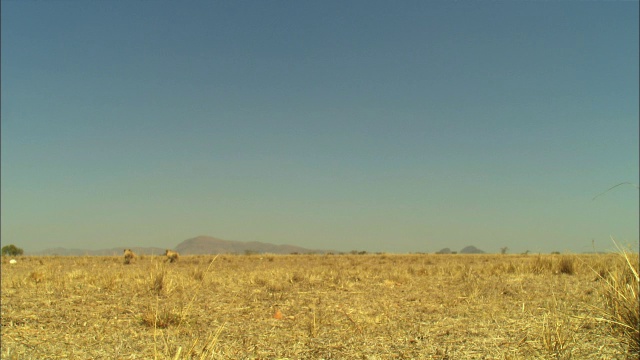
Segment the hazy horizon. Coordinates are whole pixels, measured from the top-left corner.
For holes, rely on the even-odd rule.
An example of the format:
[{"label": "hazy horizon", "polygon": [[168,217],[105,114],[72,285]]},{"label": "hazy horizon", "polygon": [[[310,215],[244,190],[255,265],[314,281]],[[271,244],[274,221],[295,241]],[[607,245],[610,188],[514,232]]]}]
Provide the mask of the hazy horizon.
[{"label": "hazy horizon", "polygon": [[[129,248],[137,251],[140,249],[159,249],[158,255],[164,255],[164,249],[174,249],[184,241],[191,240],[195,238],[207,237],[213,239],[226,241],[228,240],[203,235],[187,239],[175,244],[163,247],[155,246],[139,246],[135,244],[117,245],[99,248],[71,248],[56,246],[52,246],[44,248],[24,250],[24,256],[47,254],[59,249],[69,251],[86,251],[88,256],[97,255],[90,253],[108,250],[118,250],[112,255],[121,255],[121,249]],[[468,244],[460,248],[451,248],[446,246],[442,248],[429,250],[400,252],[374,252],[363,249],[340,250],[325,248],[302,248],[312,252],[323,252],[351,254],[355,251],[359,253],[363,251],[368,254],[436,254],[441,251],[448,250],[455,254],[467,254],[462,251],[472,247],[487,254],[497,254],[502,252],[502,248],[489,250],[478,247],[472,244]],[[569,254],[606,253],[610,252],[615,253],[619,253],[621,249],[637,252],[636,244],[622,243],[612,241],[612,246],[604,250],[589,249],[581,251],[572,251],[568,250],[562,251],[554,250],[548,253],[559,252],[563,254]],[[519,252],[514,252],[513,249],[507,247],[505,254],[515,255],[530,254],[530,255],[541,254],[549,254],[540,251],[536,252],[527,251]],[[257,241],[236,241],[240,243],[264,243]],[[266,243],[275,246],[284,246],[292,244],[278,244]],[[77,256],[77,254],[56,254],[61,255]],[[243,254],[246,252],[240,251],[234,253]],[[263,253],[269,254],[273,252],[267,251]],[[213,252],[210,254],[217,254],[217,252]]]},{"label": "hazy horizon", "polygon": [[[506,245],[512,253],[582,252],[614,249],[611,237],[622,244],[639,244],[639,46],[638,2],[316,1],[173,2],[169,1],[59,1],[1,1],[1,244],[14,244],[28,252],[53,247],[96,249],[129,246],[168,248],[200,234],[233,241],[256,241],[318,249],[398,253],[434,252],[446,247],[458,251],[469,244],[491,253]],[[630,182],[597,197],[611,186]]]}]

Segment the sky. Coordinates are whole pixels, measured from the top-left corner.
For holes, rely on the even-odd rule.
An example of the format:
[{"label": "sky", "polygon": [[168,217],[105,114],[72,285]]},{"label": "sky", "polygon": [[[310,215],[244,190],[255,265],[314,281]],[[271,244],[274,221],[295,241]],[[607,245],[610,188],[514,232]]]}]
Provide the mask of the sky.
[{"label": "sky", "polygon": [[[27,1],[3,0],[1,8],[1,244],[22,247],[26,253],[54,247],[93,249],[145,246],[171,248],[189,238],[205,235],[228,240],[265,242],[339,251],[363,250],[371,252],[435,252],[446,247],[458,251],[469,244],[491,253],[508,246],[508,252],[584,252],[616,249],[611,239],[637,247],[639,236],[639,45],[638,1],[199,1]],[[598,197],[610,187],[629,182]]]}]

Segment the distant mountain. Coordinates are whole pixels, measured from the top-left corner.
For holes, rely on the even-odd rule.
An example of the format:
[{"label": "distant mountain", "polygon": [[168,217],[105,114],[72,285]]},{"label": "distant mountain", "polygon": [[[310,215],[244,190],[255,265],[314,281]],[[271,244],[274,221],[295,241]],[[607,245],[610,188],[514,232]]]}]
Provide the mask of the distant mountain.
[{"label": "distant mountain", "polygon": [[291,253],[323,253],[327,250],[313,250],[291,245],[277,245],[268,243],[254,242],[229,241],[207,236],[199,236],[194,238],[186,240],[176,246],[175,250],[184,255],[213,254],[227,253],[230,254],[237,253],[237,254],[250,252],[255,253],[290,254]]},{"label": "distant mountain", "polygon": [[450,248],[444,248],[439,251],[435,253],[437,254],[451,254],[452,252]]},{"label": "distant mountain", "polygon": [[484,251],[479,249],[474,246],[467,246],[460,251],[461,254],[482,254],[486,253]]}]

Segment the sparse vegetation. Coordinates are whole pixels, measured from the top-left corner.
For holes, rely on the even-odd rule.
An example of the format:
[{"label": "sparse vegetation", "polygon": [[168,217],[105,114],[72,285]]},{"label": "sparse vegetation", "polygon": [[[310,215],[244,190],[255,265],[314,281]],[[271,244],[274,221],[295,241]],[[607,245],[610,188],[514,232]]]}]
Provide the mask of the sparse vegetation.
[{"label": "sparse vegetation", "polygon": [[[432,359],[456,358],[543,359],[636,358],[637,336],[637,300],[637,254],[617,255],[427,255],[361,254],[349,255],[259,255],[182,256],[179,262],[171,264],[161,257],[140,257],[134,265],[124,265],[121,257],[27,257],[2,273],[2,359],[42,358],[141,358],[174,359],[285,358],[296,359],[409,358]],[[563,268],[571,269],[571,276],[562,273]]]}]

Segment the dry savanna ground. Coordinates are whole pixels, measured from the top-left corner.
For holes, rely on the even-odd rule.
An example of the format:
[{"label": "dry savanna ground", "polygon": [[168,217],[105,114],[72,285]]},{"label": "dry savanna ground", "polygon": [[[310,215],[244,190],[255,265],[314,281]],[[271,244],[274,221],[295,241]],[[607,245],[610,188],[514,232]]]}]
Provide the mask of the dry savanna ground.
[{"label": "dry savanna ground", "polygon": [[[607,321],[606,274],[631,268],[621,255],[487,255],[384,254],[350,255],[252,255],[182,256],[177,263],[168,263],[160,256],[141,256],[126,266],[123,257],[19,257],[16,265],[3,256],[1,272],[1,355],[3,359],[532,359],[613,359],[636,358],[624,336]],[[637,265],[637,253],[631,261]]]}]

